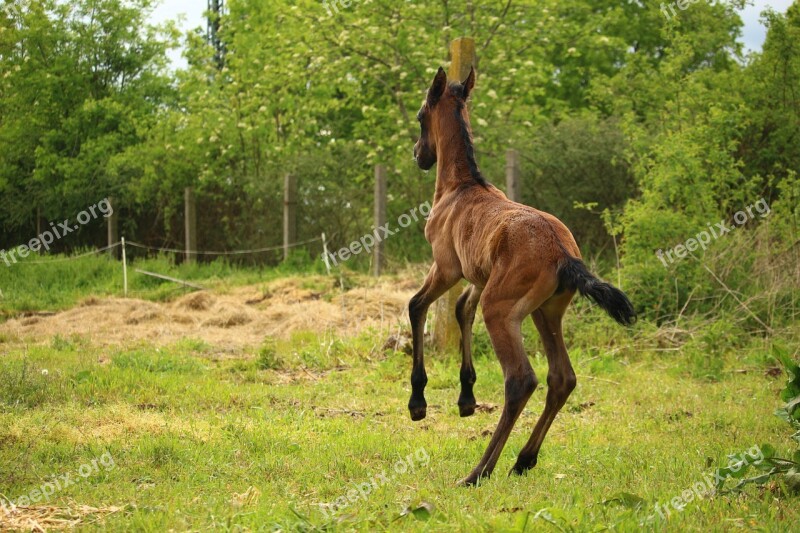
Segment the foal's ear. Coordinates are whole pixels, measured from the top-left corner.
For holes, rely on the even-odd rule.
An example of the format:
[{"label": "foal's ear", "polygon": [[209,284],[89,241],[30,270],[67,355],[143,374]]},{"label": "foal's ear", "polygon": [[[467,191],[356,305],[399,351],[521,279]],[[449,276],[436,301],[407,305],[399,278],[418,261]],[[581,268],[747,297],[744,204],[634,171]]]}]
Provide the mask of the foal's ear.
[{"label": "foal's ear", "polygon": [[427,100],[429,107],[434,106],[439,100],[443,94],[447,85],[447,76],[443,68],[440,67],[427,94]]},{"label": "foal's ear", "polygon": [[468,100],[467,99],[471,93],[473,88],[474,88],[476,75],[475,72],[474,67],[471,67],[469,75],[463,83],[463,96],[464,100]]}]

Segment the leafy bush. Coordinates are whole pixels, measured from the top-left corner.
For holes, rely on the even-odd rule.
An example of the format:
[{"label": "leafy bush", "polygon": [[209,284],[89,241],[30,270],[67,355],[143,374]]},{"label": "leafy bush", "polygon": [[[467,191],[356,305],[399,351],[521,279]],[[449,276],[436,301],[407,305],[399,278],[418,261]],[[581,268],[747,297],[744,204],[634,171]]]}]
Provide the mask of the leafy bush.
[{"label": "leafy bush", "polygon": [[523,202],[558,216],[570,229],[586,254],[593,255],[603,252],[607,256],[613,253],[612,240],[595,214],[589,211],[575,208],[575,203],[594,203],[598,212],[607,209],[618,210],[635,192],[635,179],[623,154],[627,148],[623,132],[617,119],[604,119],[587,114],[540,127],[522,150]]},{"label": "leafy bush", "polygon": [[[776,416],[788,423],[794,432],[791,437],[798,443],[798,449],[794,451],[790,459],[776,457],[776,449],[770,444],[761,444],[760,449],[762,458],[757,461],[744,461],[716,470],[717,488],[733,492],[737,492],[749,484],[762,484],[772,480],[781,480],[790,492],[800,494],[800,366],[782,349],[776,348],[774,352],[775,358],[783,365],[788,377],[787,383],[780,395],[785,404],[775,412]],[[760,473],[751,477],[744,477],[751,466]],[[729,479],[738,480],[731,488],[725,489],[726,483]]]}]

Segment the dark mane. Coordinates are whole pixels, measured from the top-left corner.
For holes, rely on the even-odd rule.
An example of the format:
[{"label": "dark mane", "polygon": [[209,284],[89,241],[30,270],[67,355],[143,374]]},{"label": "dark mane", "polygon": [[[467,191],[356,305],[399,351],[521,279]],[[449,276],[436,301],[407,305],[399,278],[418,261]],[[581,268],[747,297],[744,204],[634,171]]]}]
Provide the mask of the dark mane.
[{"label": "dark mane", "polygon": [[475,159],[473,142],[471,132],[464,119],[463,112],[466,103],[464,97],[464,86],[459,83],[451,83],[449,86],[450,93],[456,98],[455,116],[460,126],[462,135],[464,141],[467,161],[471,176],[476,183],[484,187],[488,187],[489,183],[482,175]]}]

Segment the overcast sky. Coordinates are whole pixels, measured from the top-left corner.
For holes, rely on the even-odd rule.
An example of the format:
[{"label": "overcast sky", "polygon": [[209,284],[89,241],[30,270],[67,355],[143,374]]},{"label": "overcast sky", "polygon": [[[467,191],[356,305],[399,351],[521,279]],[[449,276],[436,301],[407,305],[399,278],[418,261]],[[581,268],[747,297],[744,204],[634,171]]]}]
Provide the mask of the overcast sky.
[{"label": "overcast sky", "polygon": [[[790,6],[793,0],[753,0],[750,5],[741,12],[744,23],[742,40],[747,50],[760,50],[765,37],[765,28],[759,21],[761,11],[768,6],[783,13]],[[182,28],[188,30],[201,26],[205,29],[205,20],[203,16],[208,4],[208,0],[162,0],[161,6],[154,12],[153,21],[158,22],[183,17]],[[186,63],[180,58],[180,52],[175,52],[173,62],[178,66],[182,66]],[[665,0],[665,4],[673,2]]]}]

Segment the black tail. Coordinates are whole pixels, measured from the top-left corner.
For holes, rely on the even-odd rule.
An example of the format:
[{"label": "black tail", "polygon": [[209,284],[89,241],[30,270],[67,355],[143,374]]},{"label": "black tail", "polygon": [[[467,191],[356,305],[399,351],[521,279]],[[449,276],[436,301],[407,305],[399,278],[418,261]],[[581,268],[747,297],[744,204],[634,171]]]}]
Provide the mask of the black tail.
[{"label": "black tail", "polygon": [[560,266],[558,271],[559,285],[559,290],[577,290],[583,296],[591,298],[615,320],[622,325],[632,325],[636,320],[636,314],[632,304],[626,295],[619,289],[606,282],[601,281],[590,272],[582,261],[573,257],[567,257]]}]

